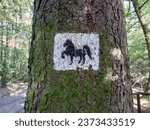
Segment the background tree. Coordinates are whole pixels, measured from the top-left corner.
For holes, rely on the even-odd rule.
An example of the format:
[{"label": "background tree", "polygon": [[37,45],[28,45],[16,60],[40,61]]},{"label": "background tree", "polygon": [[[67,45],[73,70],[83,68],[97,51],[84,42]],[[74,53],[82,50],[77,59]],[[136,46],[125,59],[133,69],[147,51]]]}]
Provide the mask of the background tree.
[{"label": "background tree", "polygon": [[[32,39],[30,49],[29,68],[30,80],[25,107],[26,112],[132,112],[132,96],[131,91],[130,76],[127,53],[126,33],[125,28],[123,5],[122,1],[118,0],[108,1],[110,0],[83,0],[85,1],[77,0],[62,0],[64,1],[57,0],[53,1],[43,0],[34,0],[34,10],[32,34]],[[100,64],[99,71],[81,71],[79,74],[78,71],[55,71],[53,68],[53,55],[54,37],[56,32],[63,33],[63,32],[86,33],[97,32],[100,37]]]}]

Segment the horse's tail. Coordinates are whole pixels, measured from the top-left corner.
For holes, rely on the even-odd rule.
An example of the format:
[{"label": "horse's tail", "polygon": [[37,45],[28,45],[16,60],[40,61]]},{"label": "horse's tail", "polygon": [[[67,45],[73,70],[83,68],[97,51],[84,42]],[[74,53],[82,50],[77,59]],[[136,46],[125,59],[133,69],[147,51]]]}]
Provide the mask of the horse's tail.
[{"label": "horse's tail", "polygon": [[87,54],[92,61],[91,52],[89,46],[85,45],[84,44],[83,48],[87,53]]}]

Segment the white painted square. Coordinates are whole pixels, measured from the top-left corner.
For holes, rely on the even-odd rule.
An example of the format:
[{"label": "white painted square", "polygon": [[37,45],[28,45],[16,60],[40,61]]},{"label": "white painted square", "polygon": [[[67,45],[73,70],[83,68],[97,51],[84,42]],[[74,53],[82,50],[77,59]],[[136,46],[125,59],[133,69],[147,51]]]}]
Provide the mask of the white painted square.
[{"label": "white painted square", "polygon": [[[78,67],[83,69],[84,70],[88,70],[90,65],[94,71],[99,69],[99,35],[94,33],[89,34],[81,33],[59,33],[55,35],[54,44],[54,54],[53,58],[54,62],[54,69],[57,70],[76,70],[77,68]],[[86,48],[87,48],[89,47],[91,54],[91,60],[89,56],[88,57],[87,49],[85,49]],[[71,62],[71,54],[73,58],[73,61],[71,65]],[[80,63],[79,64],[80,58],[80,56],[82,57],[81,60],[82,59]],[[83,59],[83,58],[85,54],[85,63]],[[87,46],[84,48],[84,44],[85,45]],[[64,44],[66,45],[64,48]],[[73,50],[74,47],[74,52]],[[63,57],[62,55],[63,53]],[[69,41],[71,42],[68,42]],[[68,44],[65,44],[66,43]],[[78,50],[79,49],[81,50]]]}]

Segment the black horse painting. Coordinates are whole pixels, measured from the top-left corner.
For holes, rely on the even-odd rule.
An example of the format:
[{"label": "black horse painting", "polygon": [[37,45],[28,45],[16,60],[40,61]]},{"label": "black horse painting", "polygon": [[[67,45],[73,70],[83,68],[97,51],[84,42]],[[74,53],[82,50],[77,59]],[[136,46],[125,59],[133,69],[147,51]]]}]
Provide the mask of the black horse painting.
[{"label": "black horse painting", "polygon": [[67,39],[63,46],[64,48],[65,46],[65,51],[62,52],[61,56],[64,60],[65,56],[65,55],[70,56],[71,61],[70,65],[72,65],[73,61],[73,58],[76,57],[80,57],[80,59],[78,63],[79,65],[81,62],[81,60],[83,65],[85,62],[85,57],[87,53],[88,57],[92,60],[91,53],[91,51],[88,45],[84,45],[82,49],[76,49],[74,45],[71,40]]}]

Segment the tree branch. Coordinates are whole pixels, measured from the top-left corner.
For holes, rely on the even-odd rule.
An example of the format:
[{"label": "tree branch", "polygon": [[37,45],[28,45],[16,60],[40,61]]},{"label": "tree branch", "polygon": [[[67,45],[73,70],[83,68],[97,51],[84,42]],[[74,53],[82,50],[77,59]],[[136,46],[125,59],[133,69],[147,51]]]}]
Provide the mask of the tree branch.
[{"label": "tree branch", "polygon": [[146,0],[139,8],[138,10],[139,10],[150,0]]},{"label": "tree branch", "polygon": [[138,21],[137,21],[129,27],[127,31],[128,32],[137,24],[140,22]]},{"label": "tree branch", "polygon": [[[135,11],[133,11],[130,13],[129,14],[131,4],[130,6],[130,3],[131,1],[134,2],[134,0],[128,0],[129,2],[129,8],[128,12],[126,16],[128,16],[132,14],[133,13],[135,13]],[[138,11],[141,10],[144,5],[148,2],[150,1],[148,0],[146,0],[142,5],[138,7]]]}]

